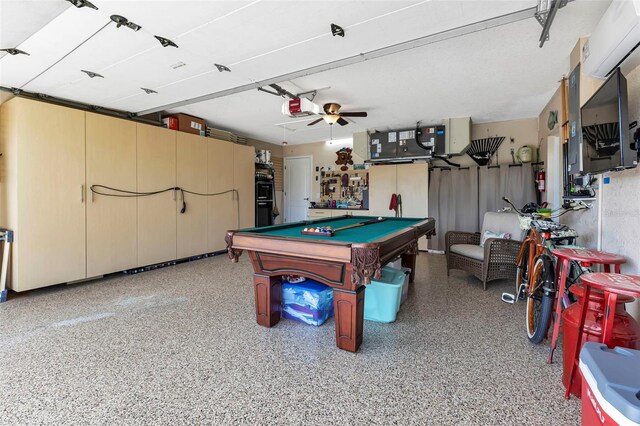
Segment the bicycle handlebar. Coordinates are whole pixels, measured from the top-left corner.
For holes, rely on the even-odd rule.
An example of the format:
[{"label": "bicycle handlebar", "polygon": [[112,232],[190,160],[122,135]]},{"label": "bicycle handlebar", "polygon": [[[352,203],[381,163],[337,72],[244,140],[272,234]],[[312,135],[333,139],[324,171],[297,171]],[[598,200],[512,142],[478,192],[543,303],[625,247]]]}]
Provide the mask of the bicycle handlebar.
[{"label": "bicycle handlebar", "polygon": [[[561,207],[551,212],[554,213],[561,210],[565,210],[559,215],[550,218],[555,218],[559,217],[565,213],[569,211],[577,211],[592,208],[592,204],[588,204],[581,200],[574,200],[569,208],[565,209]],[[541,217],[541,215],[534,213],[525,213],[520,210],[513,204],[509,198],[503,196],[502,199],[511,206],[518,215],[525,217],[530,217],[532,218]]]}]

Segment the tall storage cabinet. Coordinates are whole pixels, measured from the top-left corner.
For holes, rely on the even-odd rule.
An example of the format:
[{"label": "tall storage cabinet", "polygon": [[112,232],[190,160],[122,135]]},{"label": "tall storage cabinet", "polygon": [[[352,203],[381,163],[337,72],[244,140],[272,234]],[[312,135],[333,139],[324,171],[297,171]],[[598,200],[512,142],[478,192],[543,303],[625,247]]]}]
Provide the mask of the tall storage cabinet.
[{"label": "tall storage cabinet", "polygon": [[[227,230],[239,228],[236,220],[237,202],[233,193],[229,193],[208,197],[208,251],[217,251],[226,249],[226,244],[224,238]],[[208,193],[220,193],[234,188],[234,161],[230,161],[234,156],[234,143],[213,139],[208,139]]]},{"label": "tall storage cabinet", "polygon": [[[403,217],[423,218],[428,216],[428,165],[424,163],[413,163],[415,164],[375,165],[369,169],[369,177],[370,199],[369,204],[371,216],[391,216],[396,213],[388,209],[392,193],[400,194],[402,199],[402,209]],[[427,243],[426,238],[420,238],[419,243],[419,250],[427,250]]]},{"label": "tall storage cabinet", "polygon": [[[131,197],[114,197],[90,193],[91,185],[101,185],[129,191],[136,191],[137,186],[136,165],[136,123],[129,121],[92,113],[86,113],[86,176],[88,192],[86,214],[87,228],[87,276],[92,277],[137,267],[137,200]],[[99,192],[110,194],[114,192],[100,187]]]},{"label": "tall storage cabinet", "polygon": [[239,202],[239,216],[236,221],[238,224],[239,228],[255,227],[255,148],[251,146],[245,146],[234,144],[234,165],[233,169],[234,181],[234,187],[238,190]]},{"label": "tall storage cabinet", "polygon": [[[137,247],[138,265],[143,266],[174,260],[177,255],[176,247],[177,243],[177,220],[176,207],[178,194],[173,191],[169,191],[158,194],[137,198]],[[152,192],[176,187],[176,131],[137,123],[137,192]]]},{"label": "tall storage cabinet", "polygon": [[[254,226],[254,148],[111,117],[17,97],[1,104],[0,112],[0,226],[15,231],[8,286],[18,292],[102,275],[226,249],[224,238],[226,230]],[[186,211],[182,214],[181,192],[172,190],[142,197],[114,197],[92,193],[89,189],[94,184],[127,191],[150,192],[179,187],[198,193],[213,193],[238,189],[240,210],[232,192],[215,196],[185,195]],[[101,192],[119,194],[106,188],[97,188]]]},{"label": "tall storage cabinet", "polygon": [[21,98],[14,98],[3,105],[0,127],[2,136],[2,211],[2,225],[15,231],[15,238],[11,269],[11,287],[18,292],[54,284],[86,278],[85,221],[86,188],[85,183],[85,112]]},{"label": "tall storage cabinet", "polygon": [[[181,197],[178,201],[177,206],[177,258],[184,258],[201,254],[207,252],[207,232],[202,232],[207,230],[207,209],[208,202],[207,197],[185,193],[186,210],[182,214],[183,203]],[[207,138],[182,132],[177,132],[177,186],[195,192],[203,194],[208,192],[207,178],[208,172],[208,147]],[[180,198],[183,194],[177,194]]]}]

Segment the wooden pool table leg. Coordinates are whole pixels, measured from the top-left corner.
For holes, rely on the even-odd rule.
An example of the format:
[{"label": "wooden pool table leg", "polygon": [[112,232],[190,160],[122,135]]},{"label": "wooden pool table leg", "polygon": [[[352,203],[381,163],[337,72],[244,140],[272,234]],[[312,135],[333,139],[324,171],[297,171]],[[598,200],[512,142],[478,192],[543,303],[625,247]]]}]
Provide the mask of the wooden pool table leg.
[{"label": "wooden pool table leg", "polygon": [[410,275],[409,278],[409,282],[413,283],[414,281],[415,276],[416,254],[412,254],[406,253],[401,255],[401,263],[403,267],[406,267],[411,269]]},{"label": "wooden pool table leg", "polygon": [[365,287],[361,286],[355,291],[350,291],[334,289],[334,304],[336,345],[341,349],[352,352],[356,352],[362,343],[363,333],[364,299]]},{"label": "wooden pool table leg", "polygon": [[258,324],[267,327],[271,327],[278,323],[280,319],[281,309],[281,276],[269,276],[254,274],[254,285],[255,299],[256,319]]}]

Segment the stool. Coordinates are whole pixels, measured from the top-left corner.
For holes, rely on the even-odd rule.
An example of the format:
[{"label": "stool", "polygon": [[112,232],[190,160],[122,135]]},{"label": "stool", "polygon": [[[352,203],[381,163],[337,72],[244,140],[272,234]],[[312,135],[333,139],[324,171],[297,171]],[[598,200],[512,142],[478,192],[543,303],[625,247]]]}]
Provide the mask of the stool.
[{"label": "stool", "polygon": [[585,263],[604,265],[605,272],[611,272],[611,265],[614,265],[615,273],[620,273],[620,265],[627,261],[624,257],[614,254],[588,249],[566,248],[556,248],[552,250],[552,254],[558,258],[556,273],[556,279],[559,277],[557,294],[551,345],[547,363],[551,364],[553,360],[553,354],[557,344],[562,310],[562,295],[565,293],[567,276],[569,268],[569,264],[571,260]]},{"label": "stool", "polygon": [[624,295],[636,298],[640,298],[640,276],[620,274],[602,273],[589,273],[580,277],[585,289],[584,300],[580,312],[580,320],[578,326],[578,334],[574,356],[569,373],[569,380],[564,398],[569,398],[573,381],[573,375],[578,363],[580,350],[582,342],[582,330],[584,326],[588,303],[592,289],[602,290],[605,302],[604,307],[602,331],[602,343],[608,346],[612,335],[615,312],[615,308],[618,295]]}]

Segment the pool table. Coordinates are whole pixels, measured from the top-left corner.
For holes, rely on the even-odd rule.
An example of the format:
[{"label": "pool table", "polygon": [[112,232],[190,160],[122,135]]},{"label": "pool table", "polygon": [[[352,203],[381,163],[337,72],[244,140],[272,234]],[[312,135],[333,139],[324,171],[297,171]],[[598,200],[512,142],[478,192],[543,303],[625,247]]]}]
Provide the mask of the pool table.
[{"label": "pool table", "polygon": [[[389,260],[401,256],[403,265],[412,268],[410,280],[414,279],[415,257],[418,251],[418,239],[425,235],[429,237],[435,234],[435,220],[431,218],[385,218],[381,221],[373,221],[374,217],[360,216],[342,216],[329,218],[256,228],[228,231],[226,237],[228,255],[235,263],[244,250],[248,252],[254,271],[253,278],[257,324],[267,327],[273,326],[280,320],[281,300],[281,276],[288,274],[304,276],[331,286],[334,290],[334,301],[336,344],[341,349],[356,352],[362,342],[363,331],[364,289],[372,278],[378,278],[382,267]],[[334,230],[367,221],[376,222],[338,231],[333,236],[300,234],[304,228],[331,226]]]}]

